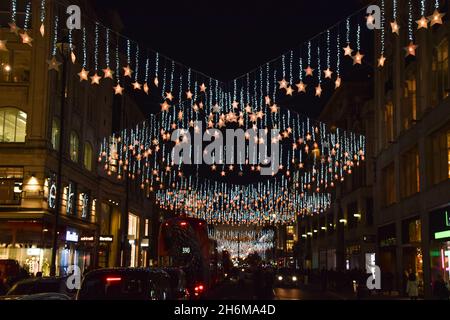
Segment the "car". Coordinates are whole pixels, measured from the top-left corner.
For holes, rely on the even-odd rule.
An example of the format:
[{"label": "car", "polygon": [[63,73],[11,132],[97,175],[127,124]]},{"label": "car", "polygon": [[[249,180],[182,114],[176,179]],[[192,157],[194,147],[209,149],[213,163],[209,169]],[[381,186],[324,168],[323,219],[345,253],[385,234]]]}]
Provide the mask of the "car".
[{"label": "car", "polygon": [[297,269],[283,268],[279,268],[275,273],[274,286],[280,288],[287,287],[291,288],[294,287],[298,287],[300,278],[300,274]]},{"label": "car", "polygon": [[13,285],[6,295],[0,299],[4,300],[19,299],[25,296],[48,293],[57,294],[63,294],[70,297],[74,297],[77,291],[73,290],[70,290],[67,285],[67,277],[45,277],[43,278],[32,278],[20,281]]},{"label": "car", "polygon": [[155,268],[106,268],[92,271],[86,274],[81,284],[81,287],[76,296],[76,300],[167,300],[171,297],[170,277],[164,270]]},{"label": "car", "polygon": [[172,267],[174,268],[164,268],[163,270],[168,273],[170,277],[171,293],[171,300],[185,300],[189,299],[189,291],[187,287],[186,273],[180,268]]}]

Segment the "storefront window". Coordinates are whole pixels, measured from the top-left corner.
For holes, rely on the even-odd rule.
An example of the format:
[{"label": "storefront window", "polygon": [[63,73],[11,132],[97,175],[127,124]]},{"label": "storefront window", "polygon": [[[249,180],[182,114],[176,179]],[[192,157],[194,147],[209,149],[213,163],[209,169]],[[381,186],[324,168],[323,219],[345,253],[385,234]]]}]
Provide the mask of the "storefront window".
[{"label": "storefront window", "polygon": [[131,248],[130,267],[137,267],[138,265],[138,255],[139,233],[139,217],[133,214],[129,213],[128,218],[128,238]]}]

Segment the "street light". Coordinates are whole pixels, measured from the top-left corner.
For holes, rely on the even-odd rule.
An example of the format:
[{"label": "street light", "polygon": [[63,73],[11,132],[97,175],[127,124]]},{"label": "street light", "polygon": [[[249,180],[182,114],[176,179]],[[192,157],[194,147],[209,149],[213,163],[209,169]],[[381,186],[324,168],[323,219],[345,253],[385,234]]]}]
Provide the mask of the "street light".
[{"label": "street light", "polygon": [[64,143],[65,125],[65,109],[66,97],[67,75],[67,60],[69,59],[70,45],[65,39],[58,44],[60,48],[62,59],[62,79],[60,109],[60,134],[58,155],[57,184],[56,200],[55,206],[52,250],[50,270],[50,276],[56,276],[56,268],[57,270],[56,262],[58,239],[58,229],[62,200],[62,167]]}]

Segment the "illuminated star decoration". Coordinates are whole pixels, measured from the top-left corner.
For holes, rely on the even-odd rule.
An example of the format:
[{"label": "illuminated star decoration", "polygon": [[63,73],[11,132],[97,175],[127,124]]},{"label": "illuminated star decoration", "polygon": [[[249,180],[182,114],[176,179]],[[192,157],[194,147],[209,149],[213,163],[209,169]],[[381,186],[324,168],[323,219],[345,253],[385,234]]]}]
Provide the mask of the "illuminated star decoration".
[{"label": "illuminated star decoration", "polygon": [[287,89],[288,84],[286,80],[285,79],[281,79],[283,80],[279,81],[279,87],[280,91],[282,89]]},{"label": "illuminated star decoration", "polygon": [[306,87],[308,86],[301,81],[300,83],[296,84],[299,93],[301,92],[306,93]]},{"label": "illuminated star decoration", "polygon": [[98,85],[100,84],[99,82],[101,78],[96,72],[94,75],[90,77],[91,79],[91,84],[94,85],[94,84]]},{"label": "illuminated star decoration", "polygon": [[394,21],[390,23],[392,31],[392,33],[397,33],[395,34],[399,35],[399,30],[400,28],[397,22],[395,21]]},{"label": "illuminated star decoration", "polygon": [[309,66],[304,70],[306,74],[306,76],[313,76],[314,69],[313,69]]},{"label": "illuminated star decoration", "polygon": [[360,64],[362,63],[362,58],[363,60],[364,55],[363,55],[358,51],[353,57],[353,65]]},{"label": "illuminated star decoration", "polygon": [[294,91],[291,86],[288,86],[286,89],[286,95],[292,96]]},{"label": "illuminated star decoration", "polygon": [[43,38],[45,35],[45,26],[43,22],[40,27],[40,33]]},{"label": "illuminated star decoration", "polygon": [[7,52],[8,50],[6,46],[7,42],[7,40],[0,40],[0,51],[2,51]]},{"label": "illuminated star decoration", "polygon": [[385,61],[386,61],[386,57],[382,54],[378,60],[378,67],[384,67]]},{"label": "illuminated star decoration", "polygon": [[207,88],[203,82],[200,87],[200,92],[204,92],[205,93]]},{"label": "illuminated star decoration", "polygon": [[416,45],[411,41],[409,45],[403,49],[407,50],[406,51],[406,52],[405,56],[408,57],[409,55],[414,56],[416,55],[416,50],[418,47],[418,45]]},{"label": "illuminated star decoration", "polygon": [[32,46],[32,43],[33,39],[28,35],[27,31],[24,31],[24,32],[20,34],[20,35],[22,39],[22,43],[27,44],[30,46]]},{"label": "illuminated star decoration", "polygon": [[158,77],[155,77],[154,80],[154,84],[157,88],[159,85],[159,81]]},{"label": "illuminated star decoration", "polygon": [[127,67],[123,67],[124,72],[124,76],[126,77],[130,77],[131,78],[133,72],[129,65],[125,66]]},{"label": "illuminated star decoration", "polygon": [[124,88],[119,84],[121,83],[116,83],[118,84],[114,87],[113,88],[116,96],[117,95],[122,95],[124,90]]},{"label": "illuminated star decoration", "polygon": [[338,76],[336,80],[335,81],[335,89],[338,89],[341,85],[341,83],[342,79]]},{"label": "illuminated star decoration", "polygon": [[279,109],[277,105],[275,104],[270,107],[271,113],[278,113]]},{"label": "illuminated star decoration", "polygon": [[15,23],[13,22],[11,22],[10,24],[9,22],[10,32],[15,34],[18,35],[19,33],[19,29]]},{"label": "illuminated star decoration", "polygon": [[320,97],[322,93],[322,89],[320,84],[318,84],[318,85],[315,89],[315,95],[318,97]]},{"label": "illuminated star decoration", "polygon": [[89,80],[88,79],[88,77],[89,71],[88,71],[83,67],[81,71],[78,73],[79,79],[80,77],[80,82],[85,81]]},{"label": "illuminated star decoration", "polygon": [[192,100],[193,96],[193,94],[189,89],[186,93],[186,96],[188,100]]},{"label": "illuminated star decoration", "polygon": [[76,56],[74,52],[72,50],[71,55],[71,60],[74,65],[76,61]]},{"label": "illuminated star decoration", "polygon": [[343,48],[344,52],[344,56],[348,56],[352,57],[353,49],[352,50],[350,46],[348,43],[347,47],[345,47]]},{"label": "illuminated star decoration", "polygon": [[143,88],[144,91],[148,96],[149,92],[149,87],[147,83],[144,83]]},{"label": "illuminated star decoration", "polygon": [[425,28],[426,30],[428,27],[428,21],[426,17],[422,16],[421,19],[417,20],[416,22],[418,26],[417,29]]},{"label": "illuminated star decoration", "polygon": [[170,101],[174,100],[173,99],[173,96],[171,92],[166,92],[166,99]]},{"label": "illuminated star decoration", "polygon": [[59,68],[61,64],[61,63],[57,61],[55,56],[53,56],[52,59],[46,61],[49,66],[48,65],[48,70],[55,70],[55,71],[59,72]]},{"label": "illuminated star decoration", "polygon": [[327,78],[331,79],[332,78],[332,74],[333,72],[329,69],[331,68],[327,68],[327,69],[323,71],[325,75],[325,78]]},{"label": "illuminated star decoration", "polygon": [[136,90],[142,90],[142,86],[138,81],[134,81],[136,82],[132,83],[133,89]]},{"label": "illuminated star decoration", "polygon": [[113,79],[113,76],[114,72],[108,67],[105,69],[103,69],[104,76],[105,80],[107,78]]},{"label": "illuminated star decoration", "polygon": [[164,112],[168,111],[170,107],[170,105],[166,102],[168,101],[164,101],[161,105],[161,111]]},{"label": "illuminated star decoration", "polygon": [[439,13],[436,8],[434,12],[431,16],[428,17],[429,22],[430,20],[430,25],[433,26],[436,24],[441,24],[443,23],[442,19],[445,15],[445,13]]}]

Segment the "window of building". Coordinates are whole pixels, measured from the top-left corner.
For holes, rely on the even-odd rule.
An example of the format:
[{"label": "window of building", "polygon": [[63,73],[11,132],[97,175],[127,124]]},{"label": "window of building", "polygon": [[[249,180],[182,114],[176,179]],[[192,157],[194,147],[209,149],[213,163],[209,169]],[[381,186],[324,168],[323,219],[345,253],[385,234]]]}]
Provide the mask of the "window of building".
[{"label": "window of building", "polygon": [[60,127],[58,119],[54,118],[53,117],[52,124],[52,128],[51,139],[52,147],[53,149],[58,151],[59,150],[60,138]]},{"label": "window of building", "polygon": [[387,145],[391,142],[394,141],[394,107],[392,102],[388,102],[385,107],[384,114],[384,118],[385,124],[384,122],[385,130],[385,145]]},{"label": "window of building", "polygon": [[79,156],[79,139],[77,134],[73,131],[72,131],[70,135],[70,148],[69,153],[70,151],[70,159],[74,162],[78,162]]},{"label": "window of building", "polygon": [[445,127],[433,134],[431,136],[427,145],[428,149],[427,156],[427,171],[428,181],[429,185],[437,184],[450,178],[450,124],[447,124]]},{"label": "window of building", "polygon": [[131,247],[130,267],[134,267],[138,266],[138,252],[139,230],[139,217],[133,214],[129,213],[128,218],[128,240]]},{"label": "window of building", "polygon": [[406,130],[410,128],[414,123],[417,118],[417,107],[416,84],[416,77],[414,73],[415,69],[412,69],[407,71],[404,90],[404,102],[402,108],[402,129]]},{"label": "window of building", "polygon": [[294,227],[292,226],[287,226],[286,228],[287,234],[292,236],[293,234],[294,236]]},{"label": "window of building", "polygon": [[432,101],[435,106],[449,95],[449,63],[448,59],[449,43],[447,39],[444,39],[436,48],[433,58],[432,69],[432,75],[433,79],[432,84]]},{"label": "window of building", "polygon": [[27,114],[23,112],[16,108],[11,108],[0,108],[0,143],[25,143],[26,134]]},{"label": "window of building", "polygon": [[384,193],[384,205],[387,206],[391,205],[397,202],[396,190],[395,169],[395,164],[393,163],[384,169],[383,170],[383,174],[384,184],[383,182],[384,189],[383,187]]},{"label": "window of building", "polygon": [[92,165],[93,161],[93,150],[91,144],[88,142],[86,142],[84,146],[84,166],[87,170],[92,171],[93,167]]},{"label": "window of building", "polygon": [[31,50],[14,50],[8,47],[8,51],[0,51],[0,82],[12,82],[16,83],[29,82],[30,72]]},{"label": "window of building", "polygon": [[417,147],[416,147],[404,153],[401,157],[401,179],[401,197],[403,198],[411,196],[420,191],[419,166],[419,156]]},{"label": "window of building", "polygon": [[20,205],[22,196],[23,176],[23,168],[7,167],[0,167],[0,205]]},{"label": "window of building", "polygon": [[287,240],[286,243],[286,251],[288,252],[292,252],[294,247],[294,240]]}]

